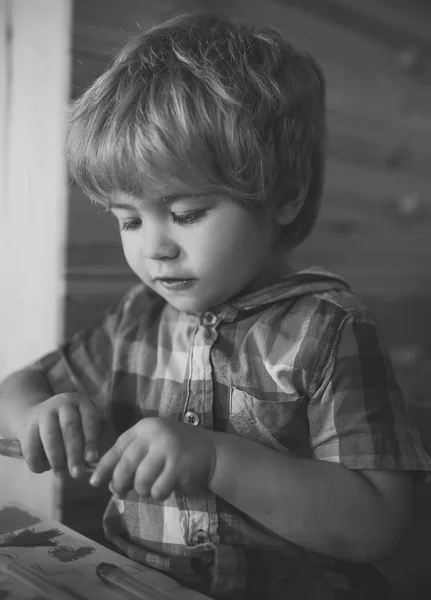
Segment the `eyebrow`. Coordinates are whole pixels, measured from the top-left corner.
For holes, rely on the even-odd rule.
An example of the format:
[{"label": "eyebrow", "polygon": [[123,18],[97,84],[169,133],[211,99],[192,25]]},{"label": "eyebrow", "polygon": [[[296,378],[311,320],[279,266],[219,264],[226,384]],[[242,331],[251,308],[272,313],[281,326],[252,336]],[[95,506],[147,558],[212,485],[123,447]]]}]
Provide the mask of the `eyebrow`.
[{"label": "eyebrow", "polygon": [[110,203],[109,206],[109,210],[114,209],[135,210],[137,209],[137,205],[125,203]]},{"label": "eyebrow", "polygon": [[[176,200],[183,198],[193,198],[196,196],[201,196],[205,194],[200,193],[196,192],[191,195],[188,193],[185,192],[181,193],[167,195],[162,198],[158,198],[156,202],[157,204],[164,203],[171,203]],[[127,210],[136,210],[140,204],[139,202],[133,203],[135,204],[125,202],[117,203],[114,202],[109,204],[109,209],[114,209],[112,208]],[[205,196],[214,195],[206,193]]]}]

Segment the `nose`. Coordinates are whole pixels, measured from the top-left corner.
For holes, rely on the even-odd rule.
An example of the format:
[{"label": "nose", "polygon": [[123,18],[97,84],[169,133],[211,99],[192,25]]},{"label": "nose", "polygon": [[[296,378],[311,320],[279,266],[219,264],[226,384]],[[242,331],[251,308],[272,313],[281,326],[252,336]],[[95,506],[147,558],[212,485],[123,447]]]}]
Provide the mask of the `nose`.
[{"label": "nose", "polygon": [[145,226],[142,227],[142,244],[141,251],[144,258],[153,260],[172,259],[176,258],[179,253],[179,246],[166,232],[162,226],[151,220],[151,222],[147,222]]}]

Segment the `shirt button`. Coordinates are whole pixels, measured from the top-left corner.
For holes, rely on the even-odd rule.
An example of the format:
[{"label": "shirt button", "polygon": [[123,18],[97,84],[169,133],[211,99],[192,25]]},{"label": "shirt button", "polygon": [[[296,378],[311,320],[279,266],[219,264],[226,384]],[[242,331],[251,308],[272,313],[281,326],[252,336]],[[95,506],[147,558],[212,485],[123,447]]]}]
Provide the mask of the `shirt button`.
[{"label": "shirt button", "polygon": [[191,537],[191,541],[192,545],[202,544],[208,542],[210,539],[208,534],[203,530],[196,530]]},{"label": "shirt button", "polygon": [[210,326],[214,325],[217,321],[217,315],[213,313],[208,311],[203,314],[201,319],[203,324],[209,326]]},{"label": "shirt button", "polygon": [[198,425],[200,421],[200,417],[196,413],[192,411],[189,411],[184,414],[183,418],[183,422],[186,423],[196,426]]}]

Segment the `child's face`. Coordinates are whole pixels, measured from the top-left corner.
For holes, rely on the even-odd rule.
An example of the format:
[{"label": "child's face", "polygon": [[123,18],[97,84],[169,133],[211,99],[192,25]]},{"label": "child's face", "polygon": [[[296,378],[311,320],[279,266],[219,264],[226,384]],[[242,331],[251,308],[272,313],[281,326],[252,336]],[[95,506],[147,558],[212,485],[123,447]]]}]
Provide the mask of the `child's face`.
[{"label": "child's face", "polygon": [[163,190],[140,201],[119,192],[111,209],[119,222],[123,249],[127,262],[139,278],[178,310],[189,312],[202,312],[228,300],[242,291],[250,291],[273,281],[282,268],[282,258],[277,246],[279,228],[274,211],[257,217],[237,201],[223,194],[206,195],[197,194],[184,187],[165,186]]}]

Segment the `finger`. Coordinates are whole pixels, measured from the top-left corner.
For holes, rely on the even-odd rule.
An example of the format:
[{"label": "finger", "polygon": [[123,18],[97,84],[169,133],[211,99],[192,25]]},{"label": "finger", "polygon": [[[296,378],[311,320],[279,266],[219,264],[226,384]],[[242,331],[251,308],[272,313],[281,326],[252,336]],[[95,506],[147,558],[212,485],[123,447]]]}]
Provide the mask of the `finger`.
[{"label": "finger", "polygon": [[85,470],[83,458],[84,448],[84,439],[82,430],[81,413],[76,405],[71,403],[60,406],[58,413],[58,418],[61,430],[63,442],[66,454],[68,467],[71,476],[76,478],[84,474]]},{"label": "finger", "polygon": [[90,485],[97,486],[103,481],[111,478],[113,472],[122,455],[122,447],[119,443],[120,437],[115,444],[104,454],[98,463],[89,481]]},{"label": "finger", "polygon": [[67,462],[64,448],[63,439],[57,414],[55,413],[47,413],[41,420],[39,426],[41,440],[47,460],[55,474],[60,477],[64,476],[67,466]]},{"label": "finger", "polygon": [[177,475],[176,470],[173,466],[166,462],[162,471],[159,476],[153,484],[151,490],[151,497],[157,501],[164,500],[169,497],[169,496],[176,487],[177,481]]},{"label": "finger", "polygon": [[133,489],[135,474],[140,464],[145,457],[145,451],[139,443],[140,442],[130,443],[124,451],[113,472],[111,482],[112,488],[114,491],[120,498],[125,496],[129,490]]},{"label": "finger", "polygon": [[87,403],[81,403],[79,407],[81,415],[82,429],[84,441],[84,457],[87,462],[95,462],[98,458],[98,444],[101,427],[100,417],[94,404],[91,401]]},{"label": "finger", "polygon": [[163,470],[165,465],[165,457],[162,455],[156,455],[153,453],[149,452],[143,460],[139,464],[134,477],[133,487],[139,496],[146,497],[151,496],[151,492],[153,485]]},{"label": "finger", "polygon": [[40,438],[39,430],[37,426],[35,426],[30,429],[26,438],[22,443],[21,446],[23,456],[30,470],[36,473],[41,473],[50,469],[50,466],[46,456],[42,442]]}]

